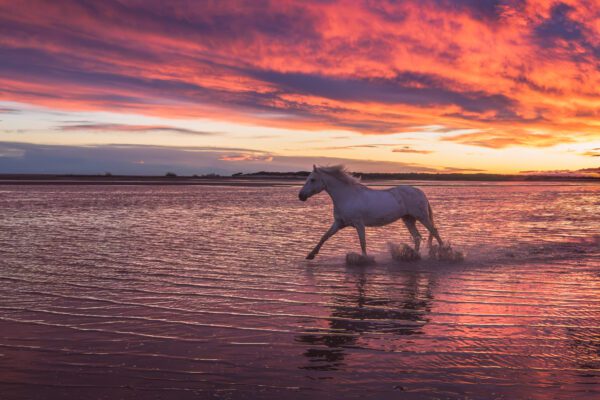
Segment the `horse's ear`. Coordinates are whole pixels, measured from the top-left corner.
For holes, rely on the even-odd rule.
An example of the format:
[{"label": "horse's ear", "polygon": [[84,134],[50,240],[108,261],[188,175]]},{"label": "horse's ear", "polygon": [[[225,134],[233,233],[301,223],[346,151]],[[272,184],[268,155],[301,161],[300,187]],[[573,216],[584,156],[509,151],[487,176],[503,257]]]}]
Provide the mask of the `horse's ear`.
[{"label": "horse's ear", "polygon": [[316,172],[317,170],[317,168],[315,164],[313,164],[313,172]]}]

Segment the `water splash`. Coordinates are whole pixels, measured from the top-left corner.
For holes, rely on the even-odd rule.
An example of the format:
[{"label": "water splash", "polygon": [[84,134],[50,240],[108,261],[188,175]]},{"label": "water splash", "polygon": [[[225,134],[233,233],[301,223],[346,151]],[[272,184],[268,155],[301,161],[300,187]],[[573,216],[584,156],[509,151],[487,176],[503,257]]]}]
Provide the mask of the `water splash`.
[{"label": "water splash", "polygon": [[375,263],[375,259],[373,256],[360,254],[359,253],[351,252],[346,255],[346,264],[351,265],[362,266],[371,265]]},{"label": "water splash", "polygon": [[388,246],[392,259],[396,261],[416,261],[421,259],[420,254],[414,249],[406,244],[400,245],[390,242],[388,242]]},{"label": "water splash", "polygon": [[465,257],[464,253],[462,251],[453,249],[453,248],[449,242],[441,246],[434,244],[429,248],[429,254],[430,258],[441,261],[458,262],[464,261]]}]

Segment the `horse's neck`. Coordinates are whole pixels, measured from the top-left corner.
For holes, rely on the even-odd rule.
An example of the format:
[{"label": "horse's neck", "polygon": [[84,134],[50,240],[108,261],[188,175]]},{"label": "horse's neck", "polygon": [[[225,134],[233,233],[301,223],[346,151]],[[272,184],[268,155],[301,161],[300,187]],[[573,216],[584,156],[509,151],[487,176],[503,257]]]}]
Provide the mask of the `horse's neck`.
[{"label": "horse's neck", "polygon": [[330,196],[334,204],[339,204],[345,200],[351,197],[353,193],[357,191],[360,186],[346,183],[332,177],[327,177],[325,190]]}]

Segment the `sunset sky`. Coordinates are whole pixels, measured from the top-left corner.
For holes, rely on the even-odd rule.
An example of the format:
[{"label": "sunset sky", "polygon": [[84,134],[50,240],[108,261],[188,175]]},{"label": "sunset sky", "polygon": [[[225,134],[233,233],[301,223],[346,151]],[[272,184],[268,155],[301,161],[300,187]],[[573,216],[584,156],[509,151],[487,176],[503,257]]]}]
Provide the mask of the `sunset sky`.
[{"label": "sunset sky", "polygon": [[103,173],[163,174],[168,170],[183,174],[307,170],[313,163],[328,164],[343,162],[356,171],[490,172],[555,171],[599,172],[600,162],[600,1],[517,1],[483,0],[355,1],[112,1],[0,1],[0,172]]}]

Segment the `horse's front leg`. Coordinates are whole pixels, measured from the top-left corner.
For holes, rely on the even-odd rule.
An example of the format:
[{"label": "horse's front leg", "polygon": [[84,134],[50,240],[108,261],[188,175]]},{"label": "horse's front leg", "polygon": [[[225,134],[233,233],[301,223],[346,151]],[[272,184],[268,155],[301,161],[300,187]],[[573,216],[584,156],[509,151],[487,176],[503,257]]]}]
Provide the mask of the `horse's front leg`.
[{"label": "horse's front leg", "polygon": [[366,240],[365,225],[363,224],[356,224],[355,227],[357,231],[359,238],[363,257],[367,255],[366,248]]},{"label": "horse's front leg", "polygon": [[343,227],[340,223],[336,220],[325,234],[324,234],[319,242],[311,252],[307,255],[306,259],[314,259],[315,257],[318,253],[325,242],[339,230]]}]

